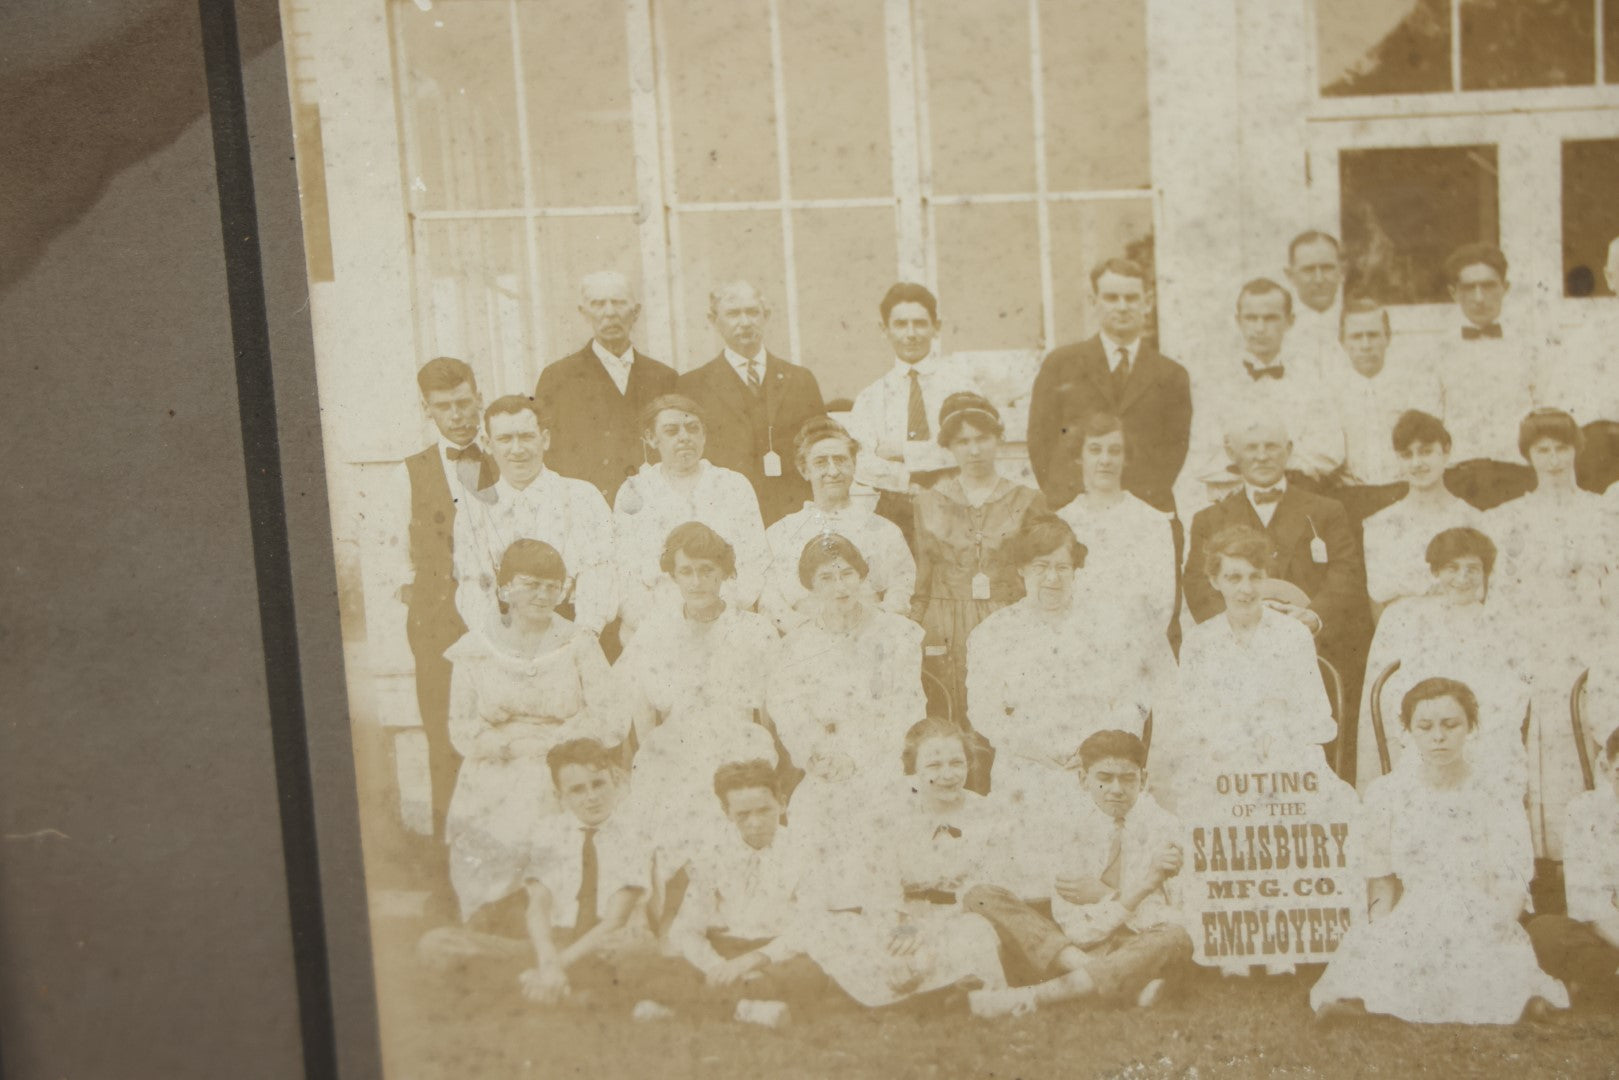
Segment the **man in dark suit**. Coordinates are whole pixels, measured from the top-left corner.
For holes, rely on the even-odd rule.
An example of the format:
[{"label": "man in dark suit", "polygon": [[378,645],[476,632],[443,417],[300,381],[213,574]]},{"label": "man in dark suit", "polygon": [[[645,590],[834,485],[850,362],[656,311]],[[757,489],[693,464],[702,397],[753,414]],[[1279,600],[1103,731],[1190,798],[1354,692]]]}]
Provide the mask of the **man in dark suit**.
[{"label": "man in dark suit", "polygon": [[1142,338],[1151,301],[1144,269],[1128,259],[1111,258],[1098,265],[1091,274],[1093,297],[1101,318],[1101,333],[1083,342],[1058,348],[1046,357],[1034,383],[1028,425],[1029,456],[1036,478],[1051,507],[1062,507],[1082,489],[1078,460],[1081,423],[1093,413],[1110,413],[1122,419],[1130,456],[1123,477],[1123,487],[1162,512],[1174,512],[1173,485],[1187,457],[1192,411],[1190,384],[1186,370]]},{"label": "man in dark suit", "polygon": [[810,487],[793,465],[795,435],[806,421],[826,412],[816,378],[807,369],[769,353],[764,347],[764,328],[771,311],[754,286],[744,280],[723,284],[710,293],[709,319],[725,345],[718,357],[680,377],[679,389],[703,407],[708,417],[706,457],[712,464],[739,472],[752,482],[765,526],[800,508],[810,497]]},{"label": "man in dark suit", "polygon": [[[490,487],[498,477],[494,463],[477,442],[482,406],[473,371],[461,360],[441,356],[425,364],[416,375],[424,410],[440,432],[436,442],[404,460],[395,480],[394,506],[400,521],[384,550],[395,554],[393,572],[394,596],[405,605],[407,639],[413,655],[419,708],[428,749],[435,837],[442,839],[445,817],[460,761],[448,734],[449,687],[452,665],[442,653],[466,631],[454,603],[453,536],[458,503],[470,493]],[[408,506],[408,525],[402,514]]]},{"label": "man in dark suit", "polygon": [[[1341,503],[1290,484],[1285,473],[1292,448],[1285,419],[1253,412],[1234,421],[1226,435],[1226,448],[1241,477],[1242,487],[1194,515],[1186,567],[1201,568],[1208,541],[1226,527],[1244,525],[1263,531],[1271,542],[1270,577],[1295,584],[1309,599],[1308,607],[1294,608],[1278,602],[1276,606],[1305,624],[1316,635],[1317,651],[1337,669],[1342,679],[1347,719],[1352,718],[1369,641],[1370,619],[1363,558],[1358,537]],[[1184,574],[1184,597],[1194,618],[1201,623],[1223,610],[1224,600],[1202,572]]]},{"label": "man in dark suit", "polygon": [[630,333],[641,309],[628,279],[618,272],[604,271],[588,275],[582,280],[580,312],[592,327],[593,338],[582,349],[547,366],[541,373],[534,396],[553,420],[552,441],[545,464],[561,475],[594,483],[611,506],[619,485],[645,461],[638,416],[651,400],[675,390],[677,378],[675,371],[632,348]]}]

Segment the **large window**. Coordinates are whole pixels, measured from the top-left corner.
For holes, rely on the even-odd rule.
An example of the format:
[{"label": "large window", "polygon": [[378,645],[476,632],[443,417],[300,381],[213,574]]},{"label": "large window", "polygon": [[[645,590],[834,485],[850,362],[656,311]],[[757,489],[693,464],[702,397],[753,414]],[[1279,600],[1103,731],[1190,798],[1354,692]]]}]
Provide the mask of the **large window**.
[{"label": "large window", "polygon": [[1619,176],[1619,139],[1566,140],[1562,146],[1562,247],[1565,295],[1574,298],[1612,295],[1602,272],[1607,264],[1609,244],[1619,237],[1619,199],[1615,198],[1616,180]]},{"label": "large window", "polygon": [[500,390],[530,387],[542,365],[579,347],[588,332],[575,311],[577,279],[591,269],[619,268],[640,282],[645,307],[639,339],[649,352],[687,370],[719,350],[707,320],[708,290],[738,276],[757,283],[774,309],[766,344],[813,367],[829,397],[851,396],[889,362],[876,332],[876,300],[894,279],[925,280],[939,292],[951,350],[1038,349],[1094,331],[1084,274],[1095,260],[1127,250],[1150,257],[1154,208],[1148,164],[1145,0],[744,0],[680,6],[668,0],[396,0],[391,9],[416,273],[419,356],[462,355]]}]

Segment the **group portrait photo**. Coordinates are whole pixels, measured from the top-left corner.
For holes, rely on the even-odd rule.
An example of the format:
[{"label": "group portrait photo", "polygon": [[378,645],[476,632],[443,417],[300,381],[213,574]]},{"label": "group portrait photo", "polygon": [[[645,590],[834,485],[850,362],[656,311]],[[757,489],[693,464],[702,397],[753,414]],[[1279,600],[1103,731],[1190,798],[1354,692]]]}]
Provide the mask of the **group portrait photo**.
[{"label": "group portrait photo", "polygon": [[1619,203],[1619,4],[1611,0],[379,0],[282,0],[384,1068],[389,1076],[1124,1076],[1609,1075],[1619,1040]]}]

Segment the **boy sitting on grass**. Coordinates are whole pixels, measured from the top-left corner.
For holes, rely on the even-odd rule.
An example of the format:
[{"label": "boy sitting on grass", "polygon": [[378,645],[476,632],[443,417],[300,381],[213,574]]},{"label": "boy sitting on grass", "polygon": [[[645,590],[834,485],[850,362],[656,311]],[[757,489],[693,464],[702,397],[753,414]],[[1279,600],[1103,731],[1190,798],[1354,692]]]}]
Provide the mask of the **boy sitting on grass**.
[{"label": "boy sitting on grass", "polygon": [[975,1016],[1023,1015],[1043,1004],[1090,996],[1150,1006],[1161,993],[1166,968],[1191,959],[1193,943],[1181,923],[1178,875],[1182,864],[1178,821],[1144,793],[1146,749],[1139,736],[1111,729],[1089,736],[1080,746],[1081,782],[1087,796],[1067,836],[1053,838],[1046,850],[1031,853],[1034,862],[1054,867],[1042,883],[1051,897],[1052,917],[1048,918],[1010,890],[997,886],[976,886],[966,894],[965,906],[994,924],[1006,956],[1044,980],[1034,985],[972,992],[968,1001]]}]

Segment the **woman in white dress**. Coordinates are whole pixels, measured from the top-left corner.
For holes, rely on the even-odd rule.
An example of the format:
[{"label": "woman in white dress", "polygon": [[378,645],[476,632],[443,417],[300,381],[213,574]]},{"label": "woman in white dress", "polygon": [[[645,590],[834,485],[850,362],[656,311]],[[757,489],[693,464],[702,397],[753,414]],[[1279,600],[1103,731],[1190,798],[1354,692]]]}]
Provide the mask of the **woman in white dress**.
[{"label": "woman in white dress", "polygon": [[1569,1005],[1565,988],[1539,968],[1529,937],[1518,920],[1525,905],[1533,858],[1527,822],[1520,808],[1505,803],[1468,758],[1478,719],[1476,698],[1463,682],[1433,677],[1412,688],[1401,702],[1400,723],[1409,733],[1421,767],[1396,771],[1372,784],[1355,835],[1367,884],[1368,918],[1352,926],[1311,994],[1311,1005],[1323,1019],[1372,1012],[1421,1023],[1511,1023]]},{"label": "woman in white dress", "polygon": [[1287,612],[1299,609],[1303,594],[1289,584],[1267,578],[1269,539],[1251,526],[1234,526],[1217,533],[1210,541],[1203,567],[1188,567],[1188,573],[1203,572],[1225,601],[1225,610],[1188,630],[1183,644],[1174,704],[1160,727],[1156,719],[1152,749],[1155,792],[1162,800],[1174,802],[1174,792],[1198,777],[1225,770],[1283,769],[1329,773],[1321,746],[1337,736],[1310,629]]},{"label": "woman in white dress", "polygon": [[1176,560],[1171,518],[1122,488],[1122,477],[1129,453],[1121,420],[1112,414],[1097,413],[1084,420],[1079,454],[1084,489],[1056,514],[1069,525],[1087,553],[1076,584],[1081,604],[1106,624],[1106,632],[1129,635],[1143,647],[1160,651],[1160,662],[1173,665],[1166,636],[1176,605]]},{"label": "woman in white dress", "polygon": [[1429,541],[1425,552],[1433,583],[1425,595],[1400,600],[1387,609],[1371,643],[1358,723],[1355,783],[1362,793],[1383,773],[1372,717],[1372,690],[1379,677],[1397,660],[1400,666],[1385,680],[1379,697],[1391,767],[1405,760],[1405,732],[1391,722],[1405,693],[1422,680],[1437,676],[1459,680],[1474,688],[1479,700],[1479,729],[1470,749],[1475,765],[1488,775],[1497,793],[1521,806],[1527,781],[1522,728],[1530,703],[1529,685],[1518,654],[1522,647],[1511,625],[1502,623],[1500,605],[1488,599],[1497,551],[1492,541],[1476,528],[1462,527],[1444,530]]},{"label": "woman in white dress", "polygon": [[860,446],[842,425],[824,416],[808,420],[795,438],[796,467],[811,485],[812,501],[771,525],[765,533],[770,558],[759,608],[785,634],[812,617],[816,601],[798,577],[798,564],[805,545],[817,536],[834,533],[852,540],[870,566],[864,583],[881,609],[907,615],[916,583],[916,564],[903,534],[895,523],[875,513],[875,503],[853,501],[851,493]]},{"label": "woman in white dress", "polygon": [[462,761],[447,816],[450,874],[464,922],[484,906],[518,889],[536,823],[558,810],[546,757],[551,748],[572,738],[591,737],[611,746],[625,738],[628,728],[607,662],[595,636],[554,613],[568,576],[562,558],[552,545],[522,538],[505,549],[496,574],[497,597],[504,613],[493,625],[472,628],[444,654],[453,663],[448,732]]},{"label": "woman in white dress", "polygon": [[783,638],[768,680],[767,712],[793,763],[806,774],[791,796],[788,812],[795,834],[831,837],[838,829],[862,830],[857,814],[898,783],[897,764],[906,729],[927,713],[921,680],[923,629],[908,619],[873,606],[863,583],[869,564],[849,539],[833,533],[809,541],[799,561],[799,580],[817,599],[815,615]]},{"label": "woman in white dress", "polygon": [[882,828],[862,844],[857,866],[861,876],[860,912],[826,914],[806,936],[810,957],[854,999],[869,1007],[888,1005],[921,993],[955,987],[964,990],[1005,987],[997,937],[991,923],[963,908],[961,899],[972,885],[1001,881],[1010,832],[993,799],[966,790],[972,750],[965,735],[952,721],[930,717],[912,726],[905,736],[901,760],[909,785],[882,802]]},{"label": "woman in white dress", "polygon": [[1021,578],[1025,597],[989,615],[972,633],[967,648],[969,718],[973,727],[996,747],[990,786],[999,799],[1022,812],[1071,821],[1071,804],[1081,796],[1076,778],[1078,745],[1094,731],[1117,728],[1141,736],[1153,705],[1160,673],[1154,656],[1126,637],[1109,634],[1076,599],[1075,572],[1086,563],[1087,553],[1064,521],[1047,513],[1030,515],[1021,531],[1004,545],[1004,557]]},{"label": "woman in white dress", "polygon": [[1430,540],[1444,530],[1464,526],[1479,528],[1483,519],[1482,513],[1450,492],[1443,483],[1448,464],[1452,438],[1438,418],[1413,409],[1401,415],[1392,432],[1392,443],[1409,489],[1401,499],[1365,520],[1363,542],[1368,592],[1375,618],[1398,599],[1426,594],[1434,583],[1424,556]]},{"label": "woman in white dress", "polygon": [[629,809],[641,816],[659,852],[660,873],[671,875],[689,859],[691,845],[704,842],[727,825],[711,791],[714,772],[726,762],[760,759],[776,763],[774,742],[762,720],[768,674],[779,642],[767,618],[726,604],[723,585],[735,575],[735,552],[722,536],[700,522],[686,522],[669,532],[661,559],[664,571],[680,593],[681,604],[651,613],[613,668],[623,686],[638,742],[633,764]]},{"label": "woman in white dress", "polygon": [[1575,460],[1584,435],[1569,413],[1544,408],[1531,413],[1520,426],[1519,447],[1535,472],[1536,485],[1530,492],[1488,513],[1485,526],[1501,548],[1495,589],[1502,616],[1521,643],[1533,694],[1527,743],[1531,827],[1537,859],[1561,861],[1561,830],[1566,802],[1584,787],[1568,717],[1568,701],[1572,686],[1582,672],[1613,653],[1615,600],[1608,595],[1615,557],[1616,520],[1605,498],[1579,489],[1575,483]]},{"label": "woman in white dress", "polygon": [[627,639],[656,606],[676,607],[678,592],[660,567],[664,542],[672,528],[689,521],[701,521],[727,540],[736,552],[736,576],[727,582],[724,593],[728,605],[749,610],[757,603],[768,556],[757,498],[750,482],[742,474],[711,464],[703,458],[706,440],[703,416],[696,402],[681,395],[663,395],[651,402],[642,413],[643,438],[649,450],[657,455],[658,463],[645,465],[619,487],[614,503],[615,560],[618,570],[620,613]]}]

